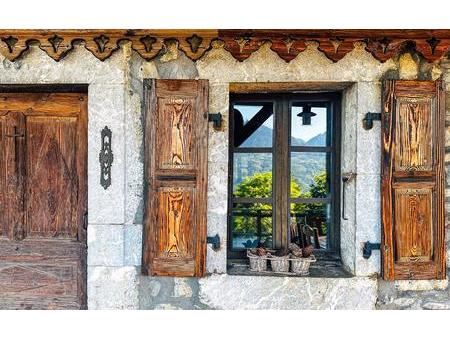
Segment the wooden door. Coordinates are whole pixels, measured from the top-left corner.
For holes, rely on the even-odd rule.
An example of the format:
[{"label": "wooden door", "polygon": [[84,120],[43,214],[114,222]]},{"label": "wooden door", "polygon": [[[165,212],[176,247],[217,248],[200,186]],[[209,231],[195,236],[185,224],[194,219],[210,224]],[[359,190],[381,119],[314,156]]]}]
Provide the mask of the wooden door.
[{"label": "wooden door", "polygon": [[384,278],[389,280],[398,279],[445,279],[444,202],[444,146],[445,142],[444,131],[444,99],[441,81],[403,81],[386,80],[384,86],[382,121],[382,182],[381,205],[383,228],[382,259]]},{"label": "wooden door", "polygon": [[87,148],[87,95],[78,93],[5,93],[0,96],[0,307],[6,309],[78,309],[86,307],[86,235],[85,222],[87,207]]},{"label": "wooden door", "polygon": [[146,199],[142,270],[144,274],[167,276],[203,276],[205,272],[206,256],[206,215],[208,122],[207,106],[208,102],[208,80],[152,80],[146,82],[145,93],[146,107],[145,150],[147,194]]}]

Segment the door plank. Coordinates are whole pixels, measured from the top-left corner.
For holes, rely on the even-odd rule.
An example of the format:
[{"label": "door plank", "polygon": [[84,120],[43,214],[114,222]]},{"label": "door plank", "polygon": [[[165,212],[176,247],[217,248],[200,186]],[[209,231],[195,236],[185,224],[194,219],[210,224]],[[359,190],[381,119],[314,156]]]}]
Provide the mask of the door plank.
[{"label": "door plank", "polygon": [[9,135],[0,144],[0,151],[4,154],[0,168],[0,184],[5,185],[7,194],[0,194],[0,210],[6,210],[5,217],[0,218],[0,297],[0,309],[81,309],[86,307],[86,230],[83,222],[87,208],[87,98],[86,94],[70,93],[8,93],[0,95],[0,131]]}]

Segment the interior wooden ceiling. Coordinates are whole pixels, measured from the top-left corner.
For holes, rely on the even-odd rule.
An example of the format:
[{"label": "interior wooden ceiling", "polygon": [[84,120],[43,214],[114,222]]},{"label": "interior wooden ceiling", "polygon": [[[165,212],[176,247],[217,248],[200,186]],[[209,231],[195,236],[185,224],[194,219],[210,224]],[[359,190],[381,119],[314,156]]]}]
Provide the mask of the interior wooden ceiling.
[{"label": "interior wooden ceiling", "polygon": [[216,40],[222,41],[226,50],[230,52],[235,59],[243,61],[256,51],[268,40],[271,44],[271,49],[287,62],[291,61],[300,53],[306,49],[306,41],[317,41],[318,49],[334,62],[338,61],[354,49],[354,42],[364,42],[367,50],[380,62],[384,62],[404,50],[414,50],[421,54],[427,61],[433,62],[447,56],[450,51],[450,30],[415,30],[411,29],[397,30],[289,30],[212,30],[206,29],[190,30],[72,30],[0,30],[0,53],[9,60],[13,61],[18,58],[29,48],[30,44],[34,42],[52,58],[58,62],[74,48],[74,42],[83,41],[85,46],[94,56],[103,61],[119,49],[122,41],[130,41],[133,49],[146,60],[152,60],[164,47],[165,41],[169,39],[177,39],[179,48],[191,59],[196,60],[202,57],[211,47],[212,42]]}]

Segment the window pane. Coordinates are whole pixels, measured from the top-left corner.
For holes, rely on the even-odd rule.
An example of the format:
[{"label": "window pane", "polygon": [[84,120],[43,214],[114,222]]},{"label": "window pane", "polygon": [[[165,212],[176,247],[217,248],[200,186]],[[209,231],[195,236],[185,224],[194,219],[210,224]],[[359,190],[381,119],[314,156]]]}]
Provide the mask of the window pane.
[{"label": "window pane", "polygon": [[330,188],[329,183],[329,173],[331,154],[329,153],[307,153],[291,152],[291,183],[290,192],[291,198],[296,198],[300,197],[305,198],[324,198],[329,197]]},{"label": "window pane", "polygon": [[271,197],[272,193],[272,154],[268,153],[234,153],[233,174],[233,192],[235,197],[255,197],[264,198]]},{"label": "window pane", "polygon": [[273,139],[273,103],[262,103],[257,105],[245,104],[240,104],[234,105],[234,139],[235,147],[272,147]]},{"label": "window pane", "polygon": [[253,203],[245,204],[238,203],[240,204],[234,204],[232,215],[232,247],[235,249],[241,249],[257,247],[258,245],[262,245],[265,247],[272,247],[272,204]]},{"label": "window pane", "polygon": [[329,146],[330,144],[329,136],[327,134],[327,107],[315,107],[304,103],[303,106],[292,106],[291,115],[291,146]]},{"label": "window pane", "polygon": [[[310,204],[298,203],[291,203],[291,241],[301,246],[312,244],[317,249],[330,249],[330,244],[329,242],[330,238],[329,234],[331,227],[331,208],[329,203],[314,203]],[[303,232],[303,239],[301,235]]]}]

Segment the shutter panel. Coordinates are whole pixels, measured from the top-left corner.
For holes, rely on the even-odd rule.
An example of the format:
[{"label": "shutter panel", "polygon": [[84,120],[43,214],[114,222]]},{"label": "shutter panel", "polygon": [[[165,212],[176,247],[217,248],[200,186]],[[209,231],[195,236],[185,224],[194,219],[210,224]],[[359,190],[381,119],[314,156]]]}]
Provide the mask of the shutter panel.
[{"label": "shutter panel", "polygon": [[382,248],[383,279],[445,279],[444,199],[444,99],[441,81],[400,81],[388,80],[384,82],[382,118],[382,165],[381,208],[383,229]]},{"label": "shutter panel", "polygon": [[208,93],[208,80],[155,80],[147,80],[144,86],[146,107],[145,135],[146,201],[143,253],[143,274],[166,276],[203,276],[205,272],[206,247],[207,159],[208,115],[207,111]]}]

